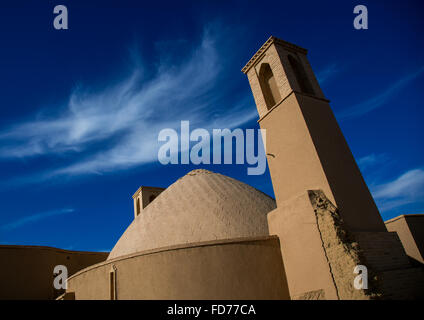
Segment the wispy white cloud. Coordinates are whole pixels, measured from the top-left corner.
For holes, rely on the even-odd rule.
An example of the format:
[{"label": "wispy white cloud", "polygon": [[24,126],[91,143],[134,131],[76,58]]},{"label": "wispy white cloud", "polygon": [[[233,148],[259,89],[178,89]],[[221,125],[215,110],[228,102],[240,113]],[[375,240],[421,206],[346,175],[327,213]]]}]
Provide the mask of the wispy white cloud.
[{"label": "wispy white cloud", "polygon": [[[240,100],[236,105],[220,106],[222,100],[218,90],[214,90],[219,83],[220,65],[216,37],[211,30],[207,29],[200,44],[185,61],[178,65],[168,64],[167,59],[162,59],[154,76],[148,79],[144,76],[142,63],[138,62],[136,69],[130,76],[114,85],[95,92],[79,87],[72,93],[66,105],[61,108],[61,113],[54,117],[46,117],[16,125],[0,133],[0,158],[34,157],[44,155],[71,153],[79,153],[78,159],[62,167],[29,177],[28,181],[66,174],[73,175],[114,171],[157,161],[157,151],[160,146],[157,141],[158,133],[165,128],[179,129],[181,120],[190,120],[191,125],[204,128],[233,128],[253,119],[257,114],[251,99]],[[94,144],[102,145],[98,148],[91,148]]]},{"label": "wispy white cloud", "polygon": [[424,67],[421,67],[416,71],[407,75],[400,79],[390,86],[385,90],[379,94],[365,101],[344,110],[343,110],[337,114],[338,119],[342,119],[353,118],[360,116],[379,108],[384,105],[396,94],[403,88],[412,81],[421,76],[424,71]]},{"label": "wispy white cloud", "polygon": [[411,203],[424,201],[424,170],[420,168],[410,170],[391,181],[371,187],[372,193],[379,206],[381,211],[387,211],[392,209],[399,208],[404,205]]},{"label": "wispy white cloud", "polygon": [[365,170],[374,166],[380,164],[389,160],[389,157],[385,154],[376,154],[375,153],[362,157],[357,160],[358,166],[363,170]]},{"label": "wispy white cloud", "polygon": [[334,63],[327,66],[327,67],[317,73],[317,79],[320,84],[321,86],[335,75],[340,72],[340,68],[338,64],[336,63]]},{"label": "wispy white cloud", "polygon": [[55,216],[61,215],[74,212],[75,210],[70,208],[67,208],[63,209],[44,212],[24,217],[9,223],[0,226],[0,229],[9,231],[30,223],[33,223],[50,217]]}]

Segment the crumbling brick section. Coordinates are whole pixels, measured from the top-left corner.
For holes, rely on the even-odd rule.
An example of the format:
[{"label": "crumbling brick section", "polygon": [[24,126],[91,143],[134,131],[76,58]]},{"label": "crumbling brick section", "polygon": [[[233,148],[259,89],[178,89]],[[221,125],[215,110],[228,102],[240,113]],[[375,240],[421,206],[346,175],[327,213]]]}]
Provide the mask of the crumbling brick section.
[{"label": "crumbling brick section", "polygon": [[359,290],[354,288],[354,279],[356,275],[353,273],[355,266],[367,264],[353,235],[346,230],[337,208],[328,200],[323,191],[319,190],[309,190],[308,194],[317,219],[317,224],[320,234],[323,248],[326,256],[339,299],[344,300],[367,300],[381,297],[381,293],[375,276],[368,271],[369,278],[368,283],[369,290]]},{"label": "crumbling brick section", "polygon": [[325,297],[325,291],[321,289],[322,290],[317,290],[304,293],[303,294],[291,297],[291,300],[326,300]]},{"label": "crumbling brick section", "polygon": [[407,268],[410,268],[410,262],[407,256],[396,232],[356,232],[354,235],[360,246],[366,259],[367,259],[368,267],[378,271],[384,271]]},{"label": "crumbling brick section", "polygon": [[[309,190],[308,194],[315,213],[323,247],[337,292],[339,299],[345,300],[372,299],[410,299],[423,298],[424,288],[424,270],[419,267],[412,267],[399,239],[395,232],[359,232],[351,233],[346,229],[337,209],[327,198],[321,190]],[[364,290],[355,289],[353,283],[355,275],[353,271],[356,265],[365,265],[368,269],[368,289]]]},{"label": "crumbling brick section", "polygon": [[411,299],[424,299],[424,272],[422,267],[416,267],[412,265],[409,258],[406,253],[396,232],[359,232],[354,234],[359,244],[368,263],[368,267],[377,272],[381,281],[381,286],[385,299],[394,299],[398,300]]}]

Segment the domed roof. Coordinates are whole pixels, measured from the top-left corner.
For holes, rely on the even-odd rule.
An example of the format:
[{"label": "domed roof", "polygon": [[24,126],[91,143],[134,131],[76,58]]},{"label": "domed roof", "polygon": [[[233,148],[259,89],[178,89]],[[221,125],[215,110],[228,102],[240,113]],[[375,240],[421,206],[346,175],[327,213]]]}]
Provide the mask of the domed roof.
[{"label": "domed roof", "polygon": [[254,188],[244,183],[226,176],[205,170],[199,169],[190,172],[183,177],[179,179],[165,190],[136,217],[121,237],[109,255],[108,259],[112,259],[126,254],[173,245],[231,238],[268,235],[268,228],[266,214],[276,208],[275,200]]}]

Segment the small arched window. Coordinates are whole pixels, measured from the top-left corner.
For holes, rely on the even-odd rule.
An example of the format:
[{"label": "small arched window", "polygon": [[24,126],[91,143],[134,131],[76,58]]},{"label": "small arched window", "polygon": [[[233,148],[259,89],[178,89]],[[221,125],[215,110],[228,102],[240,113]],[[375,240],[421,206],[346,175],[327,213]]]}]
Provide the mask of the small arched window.
[{"label": "small arched window", "polygon": [[137,198],[136,203],[136,209],[137,215],[139,215],[141,211],[140,202],[140,198]]},{"label": "small arched window", "polygon": [[281,97],[277,85],[275,78],[269,64],[263,63],[260,68],[259,76],[261,87],[265,100],[268,110],[272,108],[275,104],[281,100]]},{"label": "small arched window", "polygon": [[311,84],[302,65],[301,64],[296,58],[291,55],[288,55],[288,59],[297,81],[301,91],[302,92],[310,94],[314,94],[314,92]]}]

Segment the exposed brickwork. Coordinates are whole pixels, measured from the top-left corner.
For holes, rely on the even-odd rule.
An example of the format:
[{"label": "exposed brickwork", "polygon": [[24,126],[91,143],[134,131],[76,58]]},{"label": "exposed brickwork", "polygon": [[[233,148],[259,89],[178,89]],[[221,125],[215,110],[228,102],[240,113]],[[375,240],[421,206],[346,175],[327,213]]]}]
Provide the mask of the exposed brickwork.
[{"label": "exposed brickwork", "polygon": [[380,273],[381,282],[381,286],[384,293],[384,298],[387,299],[397,300],[418,299],[424,299],[424,273],[422,268],[418,267],[410,268],[403,268],[394,270],[386,271]]},{"label": "exposed brickwork", "polygon": [[[325,98],[315,78],[306,57],[306,52],[302,51],[300,52],[295,50],[295,49],[284,46],[278,43],[272,43],[265,52],[263,52],[256,58],[252,68],[250,68],[247,74],[252,91],[258,110],[260,118],[264,116],[268,111],[263,95],[262,90],[258,76],[262,63],[267,63],[269,64],[275,78],[278,79],[277,86],[282,100],[283,100],[294,91],[300,92],[301,90],[293,71],[287,58],[289,53],[297,57],[301,62],[305,70],[318,97]],[[280,101],[276,101],[277,105]]]},{"label": "exposed brickwork", "polygon": [[367,300],[377,298],[381,296],[381,292],[378,287],[377,283],[374,282],[372,274],[369,273],[369,289],[365,290],[359,290],[354,288],[354,279],[356,275],[353,272],[355,266],[366,264],[358,244],[352,234],[347,231],[336,207],[327,198],[321,190],[308,190],[311,203],[317,218],[317,223],[321,236],[322,243],[332,275],[335,286],[337,290],[339,299],[346,300]]},{"label": "exposed brickwork", "polygon": [[252,69],[250,69],[247,75],[254,98],[256,104],[258,109],[259,116],[261,117],[264,115],[268,112],[266,104],[262,91],[259,80],[257,76],[256,71],[253,67]]},{"label": "exposed brickwork", "polygon": [[409,259],[396,232],[360,232],[354,234],[367,261],[367,267],[377,272],[381,288],[385,299],[409,299],[424,298],[424,273],[422,268],[418,267],[412,267]]},{"label": "exposed brickwork", "polygon": [[368,263],[368,267],[369,267],[377,271],[384,271],[410,267],[410,263],[397,234],[394,232],[359,232],[354,234]]},{"label": "exposed brickwork", "polygon": [[278,46],[272,45],[266,53],[268,61],[276,79],[278,79],[277,83],[280,93],[282,99],[286,98],[294,89],[292,85],[291,86],[292,82],[288,80],[294,76],[288,72],[292,72],[287,67],[287,65],[283,65],[282,61],[278,52],[278,51],[283,49],[276,47]]},{"label": "exposed brickwork", "polygon": [[318,290],[307,292],[303,294],[292,297],[291,301],[292,300],[326,300],[324,290],[320,289],[322,290]]},{"label": "exposed brickwork", "polygon": [[[411,299],[424,298],[424,270],[419,267],[412,267],[398,236],[395,232],[361,232],[351,233],[347,231],[336,207],[328,200],[321,190],[309,191],[310,200],[316,214],[322,241],[334,281],[340,299]],[[364,265],[368,268],[369,290],[358,290],[353,287],[352,270],[357,265]]]}]

